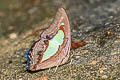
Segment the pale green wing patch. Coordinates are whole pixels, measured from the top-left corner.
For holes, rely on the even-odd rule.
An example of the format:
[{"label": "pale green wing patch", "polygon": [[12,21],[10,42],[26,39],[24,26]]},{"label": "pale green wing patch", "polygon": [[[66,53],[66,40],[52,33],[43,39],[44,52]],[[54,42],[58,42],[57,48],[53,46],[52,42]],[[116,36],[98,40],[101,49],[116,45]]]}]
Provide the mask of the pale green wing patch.
[{"label": "pale green wing patch", "polygon": [[64,40],[64,32],[61,30],[60,29],[57,35],[56,35],[54,39],[56,40],[54,41],[57,41],[60,46],[63,42]]},{"label": "pale green wing patch", "polygon": [[47,49],[44,53],[42,60],[43,61],[49,58],[55,54],[56,54],[57,50],[58,52],[59,46],[61,46],[63,44],[64,40],[64,32],[61,30],[59,30],[55,37],[51,40],[49,40],[49,45]]}]

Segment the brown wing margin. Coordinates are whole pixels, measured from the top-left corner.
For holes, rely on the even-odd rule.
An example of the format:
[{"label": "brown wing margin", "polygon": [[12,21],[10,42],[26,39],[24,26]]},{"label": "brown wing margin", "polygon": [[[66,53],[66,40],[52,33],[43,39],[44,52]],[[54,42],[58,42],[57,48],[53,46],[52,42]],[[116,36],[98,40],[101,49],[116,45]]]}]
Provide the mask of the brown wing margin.
[{"label": "brown wing margin", "polygon": [[[47,34],[48,35],[52,35],[52,36],[56,35],[57,30],[58,31],[62,21],[63,23],[65,21],[66,26],[70,26],[69,23],[69,21],[66,13],[64,9],[62,8],[61,8],[57,11],[56,15],[48,28],[46,30],[45,29],[41,35],[42,38],[45,38]],[[69,32],[69,28],[71,27],[67,28]],[[65,20],[62,19],[67,19]],[[68,33],[67,31],[66,33]]]},{"label": "brown wing margin", "polygon": [[53,20],[51,25],[48,27],[55,29],[55,28],[59,28],[58,24],[59,26],[61,22],[63,17],[64,17],[64,13],[66,16],[66,13],[64,9],[62,8],[61,8],[57,11],[56,15]]}]

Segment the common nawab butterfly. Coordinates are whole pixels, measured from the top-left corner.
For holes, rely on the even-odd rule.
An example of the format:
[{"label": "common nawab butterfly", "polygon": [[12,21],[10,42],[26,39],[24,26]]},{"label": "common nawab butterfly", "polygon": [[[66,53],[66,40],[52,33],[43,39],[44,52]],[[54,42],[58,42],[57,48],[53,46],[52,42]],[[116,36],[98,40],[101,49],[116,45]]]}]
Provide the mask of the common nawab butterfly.
[{"label": "common nawab butterfly", "polygon": [[60,8],[57,13],[51,25],[40,34],[40,39],[35,42],[28,51],[26,55],[25,56],[27,59],[27,63],[26,68],[29,70],[34,71],[48,68],[61,65],[67,62],[67,61],[69,57],[70,49],[71,45],[71,41],[70,26],[68,18],[64,9],[62,8]]}]

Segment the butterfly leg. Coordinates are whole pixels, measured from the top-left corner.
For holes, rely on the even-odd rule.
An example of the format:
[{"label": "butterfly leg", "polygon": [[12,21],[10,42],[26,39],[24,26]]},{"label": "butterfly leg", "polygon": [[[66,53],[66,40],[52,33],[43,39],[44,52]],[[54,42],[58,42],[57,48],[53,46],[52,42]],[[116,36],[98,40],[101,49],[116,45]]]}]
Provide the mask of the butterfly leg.
[{"label": "butterfly leg", "polygon": [[59,65],[57,65],[54,71],[55,73],[57,70]]},{"label": "butterfly leg", "polygon": [[[69,68],[70,70],[70,78],[72,76],[72,72],[71,68],[72,66],[73,60],[71,57],[70,64]],[[72,57],[73,55],[70,56]]]},{"label": "butterfly leg", "polygon": [[50,69],[49,67],[48,72],[50,72],[51,68]]}]

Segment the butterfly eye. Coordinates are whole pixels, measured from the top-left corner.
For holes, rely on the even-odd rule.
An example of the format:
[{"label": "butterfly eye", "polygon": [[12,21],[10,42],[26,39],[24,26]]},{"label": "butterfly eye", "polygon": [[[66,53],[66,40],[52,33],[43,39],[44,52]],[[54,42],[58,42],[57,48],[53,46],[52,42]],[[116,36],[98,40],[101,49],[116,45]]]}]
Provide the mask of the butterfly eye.
[{"label": "butterfly eye", "polygon": [[46,35],[46,39],[50,40],[51,39],[50,36]]},{"label": "butterfly eye", "polygon": [[46,40],[43,42],[47,45],[50,43],[48,42],[50,41]]}]

